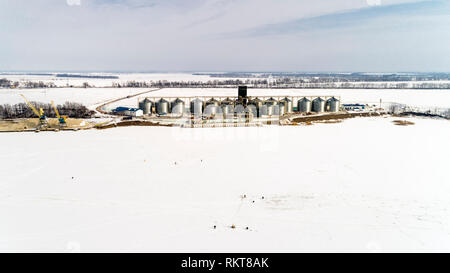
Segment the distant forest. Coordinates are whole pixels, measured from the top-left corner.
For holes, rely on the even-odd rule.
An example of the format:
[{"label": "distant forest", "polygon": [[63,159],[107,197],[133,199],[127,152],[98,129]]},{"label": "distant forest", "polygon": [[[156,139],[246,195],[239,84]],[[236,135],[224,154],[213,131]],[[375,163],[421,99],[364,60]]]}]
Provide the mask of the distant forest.
[{"label": "distant forest", "polygon": [[450,82],[342,82],[330,82],[319,80],[304,81],[287,78],[271,80],[270,81],[266,79],[249,79],[241,80],[237,79],[229,80],[216,80],[204,82],[200,81],[167,81],[145,82],[130,81],[122,84],[115,83],[112,87],[121,88],[127,87],[128,88],[236,88],[241,85],[245,85],[251,88],[272,89],[289,89],[293,88],[300,89],[450,89]]},{"label": "distant forest", "polygon": [[[3,119],[26,118],[36,118],[36,115],[28,105],[24,103],[14,104],[15,105],[6,104],[0,105],[0,118]],[[57,108],[60,114],[74,118],[88,118],[92,117],[95,112],[90,110],[83,105],[78,103],[67,102],[62,105],[57,105]],[[37,109],[42,108],[47,117],[56,118],[57,116],[51,104],[47,103],[31,102],[32,105]]]},{"label": "distant forest", "polygon": [[316,80],[322,82],[367,82],[406,81],[427,81],[450,80],[450,73],[393,73],[389,74],[383,73],[309,73],[290,73],[286,72],[280,73],[259,73],[237,72],[228,72],[226,73],[195,73],[192,75],[198,75],[209,76],[213,78],[293,78],[302,79],[307,81]]},{"label": "distant forest", "polygon": [[[357,73],[340,74],[338,73],[317,73],[315,74],[307,73],[210,73],[196,73],[195,75],[206,75],[212,77],[212,80],[204,81],[168,81],[164,80],[156,81],[130,81],[122,83],[114,83],[104,88],[219,88],[235,88],[240,85],[246,85],[251,88],[267,88],[280,89],[287,88],[310,89],[450,89],[450,74],[446,73],[373,74]],[[7,79],[0,79],[0,88],[56,88],[57,86],[51,82],[34,82],[30,81],[18,82],[13,82]],[[100,79],[117,79],[120,77],[114,76],[104,76],[69,74],[57,74],[57,77]],[[76,87],[89,88],[96,87],[91,83],[85,82],[79,86],[68,85],[64,87]]]},{"label": "distant forest", "polygon": [[65,78],[78,78],[95,79],[119,79],[119,77],[118,76],[100,75],[89,75],[71,74],[56,74],[56,77]]}]

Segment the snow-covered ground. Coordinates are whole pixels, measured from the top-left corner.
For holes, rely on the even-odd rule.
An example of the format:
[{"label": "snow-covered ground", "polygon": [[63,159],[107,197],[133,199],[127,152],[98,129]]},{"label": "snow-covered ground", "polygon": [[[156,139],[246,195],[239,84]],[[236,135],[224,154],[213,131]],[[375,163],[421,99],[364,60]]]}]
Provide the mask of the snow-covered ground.
[{"label": "snow-covered ground", "polygon": [[149,127],[132,127],[96,131],[0,134],[2,149],[0,156],[0,251],[165,251],[169,252],[254,251],[450,251],[450,187],[448,171],[450,128],[447,120],[407,119],[417,124],[405,127],[393,125],[392,118],[356,118],[339,123],[281,127],[192,129]]},{"label": "snow-covered ground", "polygon": [[[450,128],[447,120],[407,119],[417,124],[405,127],[393,125],[392,118],[357,118],[334,124],[318,124],[310,126],[192,129],[152,127],[135,127],[75,132],[9,133],[0,135],[0,143],[4,144],[0,158],[0,251],[188,251],[199,252],[222,251],[450,251],[450,187],[447,168],[449,151]],[[450,104],[450,91],[440,90],[249,89],[250,96],[340,96],[343,103],[363,103],[394,102],[415,106],[448,108]],[[21,92],[31,101],[63,103],[67,101],[79,102],[93,109],[103,102],[152,90],[148,88],[57,88],[53,89],[0,89],[0,104],[22,102]],[[237,89],[164,89],[139,97],[236,96]],[[188,74],[121,74],[120,81],[137,80],[208,80],[208,76],[195,76]],[[97,86],[106,86],[118,80],[80,79],[59,79],[57,85],[93,83]],[[120,101],[109,106],[136,106],[138,97]],[[15,76],[38,81],[28,76]]]},{"label": "snow-covered ground", "polygon": [[130,81],[144,82],[157,81],[197,81],[206,82],[215,79],[207,75],[194,75],[191,73],[65,73],[68,74],[76,74],[92,76],[117,76],[117,79],[80,78],[69,77],[56,77],[56,74],[66,74],[64,73],[57,73],[55,72],[48,76],[46,75],[24,75],[24,73],[8,73],[0,74],[0,79],[5,78],[14,82],[18,81],[18,82],[23,83],[29,81],[35,82],[54,83],[57,87],[76,86],[81,86],[86,82],[95,87],[110,87],[114,84],[123,84]]},{"label": "snow-covered ground", "polygon": [[[33,82],[53,83],[58,87],[66,87],[70,86],[81,87],[85,83],[95,87],[110,87],[114,84],[124,84],[131,81],[143,82],[170,81],[182,81],[186,82],[190,81],[203,82],[218,80],[234,80],[238,79],[243,81],[247,80],[264,79],[269,81],[273,81],[273,78],[268,78],[260,73],[254,73],[255,77],[257,74],[259,78],[240,78],[218,77],[212,77],[206,74],[200,75],[196,73],[181,72],[177,73],[170,72],[170,73],[113,73],[86,73],[56,72],[39,73],[31,72],[0,72],[0,79],[5,78],[9,80],[23,84],[30,81]],[[390,81],[386,82],[373,82],[367,81],[366,84],[379,85],[405,84],[409,87],[419,83],[449,83],[449,80],[431,80],[427,81],[400,81],[394,82]],[[65,74],[87,76],[114,76],[118,78],[103,79],[99,78],[95,78],[61,77],[57,77],[57,74]],[[337,82],[334,84],[338,85],[347,84],[344,82]],[[362,83],[354,83],[358,84]]]},{"label": "snow-covered ground", "polygon": [[2,104],[6,103],[13,104],[25,102],[24,101],[20,94],[24,94],[27,99],[31,101],[44,102],[49,102],[52,100],[58,104],[62,104],[67,101],[76,102],[89,106],[117,98],[135,94],[142,92],[146,90],[152,90],[149,88],[145,89],[127,88],[57,88],[55,89],[6,89],[0,90],[0,101]]},{"label": "snow-covered ground", "polygon": [[[67,101],[78,102],[90,107],[106,101],[139,93],[152,88],[99,88],[100,87],[110,86],[114,83],[124,83],[130,81],[193,81],[226,80],[230,78],[214,78],[207,75],[194,75],[190,73],[84,73],[88,75],[118,76],[120,79],[57,78],[54,72],[51,76],[33,75],[26,75],[18,73],[6,73],[0,74],[0,78],[6,78],[10,80],[23,82],[32,81],[54,82],[58,86],[63,88],[49,89],[0,89],[0,104],[6,103],[15,104],[23,101],[19,94],[23,93],[28,99],[41,102],[49,102],[53,99],[56,103],[61,104]],[[249,95],[254,96],[340,96],[343,103],[378,103],[381,99],[385,102],[395,102],[415,106],[448,108],[450,104],[450,90],[421,90],[399,89],[253,89],[249,88]],[[190,88],[170,88],[149,94],[148,96],[237,96],[237,88],[208,88],[204,89]],[[137,106],[137,99],[133,98],[118,103],[112,106]],[[64,88],[68,85],[81,86],[85,81],[97,88]]]},{"label": "snow-covered ground", "polygon": [[[442,107],[446,108],[450,107],[450,91],[446,90],[372,90],[359,89],[355,90],[333,89],[249,89],[249,96],[340,96],[343,103],[378,103],[381,98],[383,102],[393,102],[407,104],[413,106],[436,107]],[[140,93],[152,88],[57,88],[55,89],[4,89],[0,90],[0,104],[8,103],[12,104],[24,102],[18,94],[24,94],[30,101],[49,102],[52,100],[59,104],[69,101],[81,103],[89,107],[105,101]],[[186,97],[191,96],[237,96],[237,90],[234,88],[216,88],[203,89],[187,88],[167,88],[141,97],[174,96]],[[132,98],[117,103],[111,106],[126,106],[137,107],[137,98]]]}]

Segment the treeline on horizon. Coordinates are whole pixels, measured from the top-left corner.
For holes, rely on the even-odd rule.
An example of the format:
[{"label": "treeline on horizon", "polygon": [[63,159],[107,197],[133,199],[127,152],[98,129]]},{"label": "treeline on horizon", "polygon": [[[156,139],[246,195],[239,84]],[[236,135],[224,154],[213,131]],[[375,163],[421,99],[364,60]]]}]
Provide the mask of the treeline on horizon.
[{"label": "treeline on horizon", "polygon": [[[346,79],[327,77],[310,77],[306,78],[288,77],[283,78],[272,78],[268,79],[264,78],[230,79],[218,79],[206,81],[168,81],[164,80],[156,81],[129,81],[122,83],[112,83],[112,85],[103,88],[235,88],[241,85],[246,85],[251,88],[262,88],[285,89],[289,88],[306,89],[450,89],[450,81],[444,82],[442,80],[426,81],[414,79],[400,81],[361,81],[348,78]],[[36,82],[28,81],[20,83],[11,81],[6,79],[0,79],[0,88],[59,88],[53,82]],[[96,87],[91,83],[85,82],[80,86],[68,85],[60,87],[79,88],[92,88]]]},{"label": "treeline on horizon", "polygon": [[306,73],[286,72],[272,73],[230,72],[224,73],[195,73],[192,75],[208,76],[215,78],[269,78],[273,77],[278,78],[301,78],[310,81],[318,77],[320,81],[347,81],[351,82],[372,81],[423,81],[446,80],[450,80],[450,73],[437,72],[431,73],[363,73],[359,72],[349,73]]},{"label": "treeline on horizon", "polygon": [[288,89],[292,88],[301,89],[450,89],[450,82],[322,82],[318,81],[310,82],[305,82],[293,80],[289,78],[284,79],[279,79],[271,82],[265,79],[263,80],[216,80],[204,82],[198,81],[166,81],[146,82],[130,81],[122,84],[118,83],[114,83],[112,87],[119,88],[237,88],[238,86],[245,85],[251,88],[272,89]]},{"label": "treeline on horizon", "polygon": [[102,75],[89,75],[71,74],[56,74],[56,77],[65,78],[78,78],[95,79],[119,79],[119,77],[118,76]]}]

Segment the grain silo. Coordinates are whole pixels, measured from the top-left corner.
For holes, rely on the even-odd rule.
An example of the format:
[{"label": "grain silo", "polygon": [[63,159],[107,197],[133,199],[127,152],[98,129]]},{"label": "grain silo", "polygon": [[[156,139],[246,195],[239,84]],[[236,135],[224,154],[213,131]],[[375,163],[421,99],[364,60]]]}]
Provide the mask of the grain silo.
[{"label": "grain silo", "polygon": [[286,113],[292,113],[293,111],[293,104],[292,100],[287,97],[283,98],[285,99],[280,100],[280,104],[283,103],[285,108],[286,109],[284,109]]},{"label": "grain silo", "polygon": [[278,103],[275,99],[271,98],[267,100],[263,103],[266,105],[277,105]]},{"label": "grain silo", "polygon": [[260,116],[261,114],[261,109],[263,105],[263,101],[257,98],[250,100],[248,104],[249,105],[253,105],[255,106],[257,111],[257,115],[255,116]]},{"label": "grain silo", "polygon": [[311,100],[310,100],[306,97],[298,101],[297,110],[299,112],[311,112]]},{"label": "grain silo", "polygon": [[278,115],[279,113],[279,109],[278,105],[264,104],[261,108],[261,112],[260,110],[261,116],[269,116]]},{"label": "grain silo", "polygon": [[201,115],[203,113],[204,105],[203,101],[201,99],[197,98],[190,102],[190,110],[191,114],[197,115]]},{"label": "grain silo", "polygon": [[180,115],[182,116],[185,112],[185,102],[182,100],[178,98],[176,100],[172,102],[171,107],[171,113],[174,115]]},{"label": "grain silo", "polygon": [[222,116],[222,109],[221,107],[214,104],[208,104],[205,109],[204,114],[204,116],[209,117],[217,117]]},{"label": "grain silo", "polygon": [[213,98],[209,99],[211,100],[206,101],[205,111],[204,112],[204,116],[211,117],[215,117],[220,113],[221,115],[222,111],[222,110],[219,105],[220,105],[220,102],[217,100]]},{"label": "grain silo", "polygon": [[277,115],[279,114],[279,110],[278,103],[275,99],[271,98],[267,100],[266,100],[261,108],[261,116],[268,116]]},{"label": "grain silo", "polygon": [[320,113],[325,112],[325,100],[320,97],[319,97],[315,99],[314,99],[312,103],[312,110],[313,112]]},{"label": "grain silo", "polygon": [[340,109],[340,101],[334,97],[333,97],[329,99],[328,98],[326,105],[326,110],[329,112],[338,112]]},{"label": "grain silo", "polygon": [[212,98],[206,102],[206,106],[211,105],[219,106],[220,104],[221,103],[217,100],[213,98]]},{"label": "grain silo", "polygon": [[248,104],[250,105],[247,105],[246,111],[253,117],[257,117],[258,113],[256,106],[252,104]]},{"label": "grain silo", "polygon": [[221,103],[222,112],[224,116],[224,118],[232,118],[234,115],[234,110],[233,101],[228,98],[224,100]]},{"label": "grain silo", "polygon": [[142,110],[144,115],[151,115],[152,111],[152,101],[147,98],[146,97],[143,101],[139,102],[139,109],[141,109]]},{"label": "grain silo", "polygon": [[232,118],[234,115],[234,106],[232,105],[221,105],[222,112],[224,116],[224,118]]},{"label": "grain silo", "polygon": [[170,102],[162,98],[161,99],[157,101],[156,106],[156,111],[158,115],[165,115],[169,113],[170,111]]},{"label": "grain silo", "polygon": [[234,104],[233,100],[231,100],[231,99],[227,97],[227,98],[223,100],[220,102],[222,106],[223,105],[230,105]]},{"label": "grain silo", "polygon": [[286,112],[287,105],[285,101],[280,101],[278,105],[274,105],[274,115],[276,115],[283,116]]},{"label": "grain silo", "polygon": [[234,110],[235,115],[239,118],[245,117],[245,113],[246,111],[244,106],[242,102],[240,102],[240,101],[236,103]]}]

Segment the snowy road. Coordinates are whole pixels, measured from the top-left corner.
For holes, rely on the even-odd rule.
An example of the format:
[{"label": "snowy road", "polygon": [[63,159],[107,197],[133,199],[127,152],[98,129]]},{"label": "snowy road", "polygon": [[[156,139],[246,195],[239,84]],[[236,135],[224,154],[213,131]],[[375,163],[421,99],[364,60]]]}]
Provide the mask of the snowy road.
[{"label": "snowy road", "polygon": [[152,89],[152,90],[141,92],[130,95],[124,96],[126,97],[122,97],[115,99],[111,100],[105,103],[103,103],[96,107],[95,108],[96,111],[102,114],[107,114],[109,113],[102,110],[102,109],[107,106],[111,104],[119,102],[123,100],[129,99],[146,94],[154,92],[161,90],[162,89]]}]

